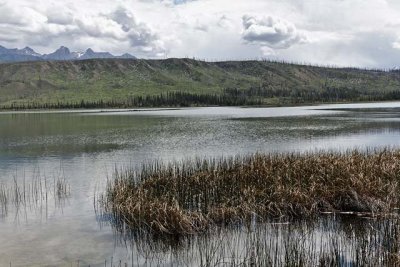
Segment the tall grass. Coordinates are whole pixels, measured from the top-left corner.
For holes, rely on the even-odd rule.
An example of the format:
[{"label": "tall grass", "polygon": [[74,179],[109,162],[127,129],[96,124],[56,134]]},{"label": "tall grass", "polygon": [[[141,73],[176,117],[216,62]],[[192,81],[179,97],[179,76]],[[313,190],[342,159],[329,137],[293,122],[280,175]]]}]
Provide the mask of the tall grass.
[{"label": "tall grass", "polygon": [[210,226],[230,224],[237,222],[241,223],[280,217],[297,218],[314,217],[323,212],[366,212],[376,216],[385,216],[398,208],[400,199],[399,189],[400,173],[400,150],[385,149],[381,151],[349,151],[344,153],[326,152],[299,154],[255,154],[241,157],[177,162],[165,165],[158,162],[144,166],[138,171],[131,169],[115,173],[115,178],[109,184],[105,194],[100,199],[103,212],[110,213],[132,229],[145,229],[157,234],[184,235],[206,231]]}]

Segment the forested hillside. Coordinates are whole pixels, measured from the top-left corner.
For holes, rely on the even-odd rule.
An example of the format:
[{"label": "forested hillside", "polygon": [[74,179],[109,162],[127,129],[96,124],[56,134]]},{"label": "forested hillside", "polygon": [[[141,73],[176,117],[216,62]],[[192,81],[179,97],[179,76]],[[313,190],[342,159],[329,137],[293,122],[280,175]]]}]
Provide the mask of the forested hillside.
[{"label": "forested hillside", "polygon": [[350,68],[329,68],[264,61],[207,62],[188,59],[145,60],[131,59],[97,59],[95,60],[9,63],[0,65],[0,108],[73,108],[163,106],[218,105],[280,105],[304,103],[353,101],[400,100],[400,71],[365,70]]}]

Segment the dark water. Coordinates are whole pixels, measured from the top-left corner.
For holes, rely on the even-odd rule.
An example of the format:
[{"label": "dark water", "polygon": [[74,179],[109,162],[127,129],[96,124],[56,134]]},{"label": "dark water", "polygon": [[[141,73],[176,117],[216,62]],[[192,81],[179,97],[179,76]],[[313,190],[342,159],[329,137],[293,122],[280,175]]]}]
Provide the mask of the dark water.
[{"label": "dark water", "polygon": [[[202,157],[215,157],[256,152],[277,152],[300,151],[361,149],[400,145],[400,103],[386,103],[279,108],[196,108],[172,110],[89,112],[0,113],[0,184],[9,185],[24,179],[28,182],[39,176],[50,184],[57,176],[65,177],[71,187],[71,195],[61,204],[50,196],[45,202],[17,210],[11,204],[7,213],[0,217],[0,266],[15,266],[38,265],[57,265],[86,264],[104,266],[104,259],[124,259],[131,263],[132,252],[117,242],[110,226],[99,223],[103,218],[96,217],[93,207],[94,195],[102,190],[107,179],[115,168],[136,165],[157,159],[167,161],[197,156]],[[143,257],[135,254],[135,258]]]}]

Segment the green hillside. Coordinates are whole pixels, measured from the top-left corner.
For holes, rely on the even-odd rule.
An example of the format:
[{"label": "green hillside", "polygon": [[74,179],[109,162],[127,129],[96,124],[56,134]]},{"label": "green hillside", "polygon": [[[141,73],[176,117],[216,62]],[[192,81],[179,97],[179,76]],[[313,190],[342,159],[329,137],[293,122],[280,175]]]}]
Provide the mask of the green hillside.
[{"label": "green hillside", "polygon": [[4,108],[21,107],[29,104],[33,107],[44,107],[48,104],[58,107],[81,103],[93,103],[89,106],[135,106],[177,105],[238,104],[284,104],[343,101],[388,100],[400,99],[400,72],[396,71],[365,70],[349,68],[329,68],[262,61],[204,62],[188,59],[144,60],[105,59],[101,60],[36,62],[0,64],[0,106]]}]

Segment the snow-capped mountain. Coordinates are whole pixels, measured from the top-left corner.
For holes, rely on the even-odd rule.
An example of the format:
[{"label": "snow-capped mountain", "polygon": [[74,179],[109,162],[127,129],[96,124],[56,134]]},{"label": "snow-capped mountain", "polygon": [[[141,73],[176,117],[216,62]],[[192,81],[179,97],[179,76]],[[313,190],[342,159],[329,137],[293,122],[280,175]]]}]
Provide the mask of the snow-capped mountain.
[{"label": "snow-capped mountain", "polygon": [[11,49],[5,48],[7,47],[0,46],[0,62],[11,62],[32,61],[36,61],[47,60],[51,61],[58,60],[74,60],[97,59],[114,58],[135,59],[136,57],[126,53],[120,56],[115,56],[108,52],[96,52],[89,48],[84,52],[71,52],[69,48],[62,46],[52,53],[42,55],[36,52],[30,47],[26,47],[22,49],[16,49],[18,48]]},{"label": "snow-capped mountain", "polygon": [[40,57],[41,55],[33,50],[33,49],[29,47],[26,47],[20,50],[16,49],[14,49],[18,52],[16,53],[22,55],[37,56]]},{"label": "snow-capped mountain", "polygon": [[6,48],[2,46],[0,46],[0,62],[3,61],[11,62],[18,61],[35,61],[40,60],[41,55],[29,47],[26,47],[22,49],[16,49],[18,48],[10,49]]}]

